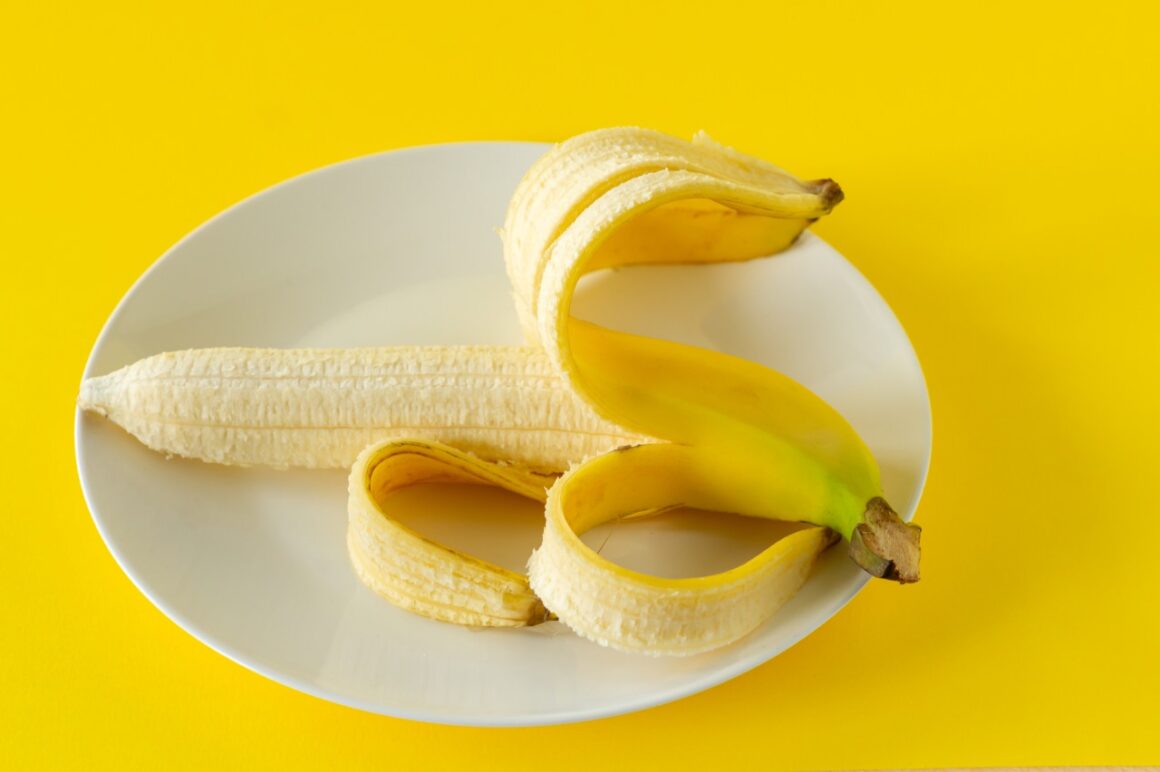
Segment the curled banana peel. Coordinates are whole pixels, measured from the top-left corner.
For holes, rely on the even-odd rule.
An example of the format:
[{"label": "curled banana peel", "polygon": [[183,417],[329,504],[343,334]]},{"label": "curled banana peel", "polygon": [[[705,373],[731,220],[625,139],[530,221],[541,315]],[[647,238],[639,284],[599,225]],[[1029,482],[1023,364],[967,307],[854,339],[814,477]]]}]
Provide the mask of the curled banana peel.
[{"label": "curled banana peel", "polygon": [[529,561],[531,586],[558,618],[579,634],[604,646],[651,655],[690,655],[712,650],[740,639],[775,613],[804,584],[818,555],[838,538],[835,532],[825,527],[808,528],[784,537],[741,566],[719,574],[689,578],[662,578],[631,571],[601,557],[578,538],[584,531],[629,512],[653,510],[659,502],[762,516],[763,510],[749,505],[741,491],[727,487],[732,478],[714,476],[720,465],[711,449],[672,444],[640,445],[595,458],[569,471],[551,491],[547,508],[547,522],[542,542]]},{"label": "curled banana peel", "polygon": [[375,444],[364,450],[355,462],[349,480],[349,518],[347,544],[353,566],[362,582],[395,605],[438,620],[479,627],[514,627],[537,624],[549,618],[544,606],[530,588],[526,576],[454,550],[427,539],[394,519],[390,514],[389,493],[419,483],[451,483],[495,486],[542,503],[554,477],[536,474],[519,468],[491,463],[437,442],[406,440]]},{"label": "curled banana peel", "polygon": [[[906,583],[918,580],[919,528],[903,522],[882,497],[878,467],[867,447],[839,413],[799,383],[766,367],[720,353],[610,330],[572,317],[569,309],[578,280],[589,271],[632,264],[734,262],[780,252],[843,198],[833,181],[802,182],[775,167],[718,145],[702,135],[690,143],[641,129],[609,129],[583,135],[555,147],[530,170],[513,196],[503,232],[507,268],[526,338],[542,348],[569,388],[601,417],[634,433],[664,442],[630,447],[575,463],[548,491],[544,539],[529,561],[528,586],[550,612],[579,634],[609,647],[651,654],[691,655],[735,642],[769,618],[805,581],[818,555],[839,536],[850,542],[852,559],[873,575]],[[391,488],[391,469],[375,459],[394,457],[394,444],[364,452],[351,477],[351,544],[360,575],[383,595],[423,614],[470,624],[529,624],[545,617],[513,574],[447,550],[438,554],[449,579],[437,580],[426,571],[439,545],[423,544],[416,573],[385,555],[397,542],[365,537],[390,520],[372,502]],[[777,542],[742,566],[716,575],[671,580],[637,573],[603,559],[578,538],[584,531],[613,518],[662,509],[679,505],[815,524]],[[441,473],[513,489],[523,473],[438,449]],[[508,591],[521,612],[508,609]]]},{"label": "curled banana peel", "polygon": [[633,264],[736,261],[771,255],[789,246],[812,219],[828,212],[843,197],[840,188],[830,180],[803,182],[767,162],[733,151],[699,132],[691,142],[654,131],[637,128],[613,128],[589,132],[567,140],[542,157],[530,168],[512,196],[503,230],[505,260],[516,306],[528,344],[542,345],[537,317],[540,285],[553,244],[589,205],[623,183],[654,173],[691,172],[779,195],[782,214],[773,217],[742,207],[721,206],[710,199],[695,196],[663,202],[641,209],[631,223],[620,223],[584,270]]}]

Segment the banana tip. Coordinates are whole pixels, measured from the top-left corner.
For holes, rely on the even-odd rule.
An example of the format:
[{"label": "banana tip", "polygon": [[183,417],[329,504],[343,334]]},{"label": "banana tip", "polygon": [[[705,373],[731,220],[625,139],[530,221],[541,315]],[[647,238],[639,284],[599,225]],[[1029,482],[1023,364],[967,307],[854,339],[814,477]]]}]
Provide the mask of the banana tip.
[{"label": "banana tip", "polygon": [[104,416],[108,414],[104,390],[104,382],[99,378],[90,378],[82,381],[77,400],[77,405],[81,410],[95,413]]}]

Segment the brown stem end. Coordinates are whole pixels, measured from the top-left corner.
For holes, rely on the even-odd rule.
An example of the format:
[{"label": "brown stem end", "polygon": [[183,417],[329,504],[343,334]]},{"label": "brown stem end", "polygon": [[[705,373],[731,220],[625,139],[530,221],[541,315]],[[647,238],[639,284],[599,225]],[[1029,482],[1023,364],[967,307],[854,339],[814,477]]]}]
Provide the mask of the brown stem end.
[{"label": "brown stem end", "polygon": [[811,180],[808,184],[814,186],[814,192],[823,200],[825,208],[828,211],[843,201],[844,197],[844,193],[838,183],[831,179]]},{"label": "brown stem end", "polygon": [[850,542],[850,556],[856,563],[873,576],[903,583],[917,582],[919,577],[920,541],[921,527],[907,523],[879,496],[869,501],[861,523],[855,527]]}]

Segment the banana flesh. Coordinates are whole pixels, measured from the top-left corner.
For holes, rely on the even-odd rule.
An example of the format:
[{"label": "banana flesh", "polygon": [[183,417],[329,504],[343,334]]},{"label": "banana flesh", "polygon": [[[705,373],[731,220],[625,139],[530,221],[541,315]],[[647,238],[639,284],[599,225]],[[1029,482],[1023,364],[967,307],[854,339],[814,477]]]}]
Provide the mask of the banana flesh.
[{"label": "banana flesh", "polygon": [[159,354],[82,383],[79,407],[105,415],[149,447],[163,453],[227,465],[348,469],[363,448],[387,438],[420,438],[442,442],[485,459],[508,461],[542,472],[561,472],[576,460],[645,438],[600,418],[565,386],[541,350],[525,347],[482,346],[400,347],[344,350],[280,349],[202,349]]}]

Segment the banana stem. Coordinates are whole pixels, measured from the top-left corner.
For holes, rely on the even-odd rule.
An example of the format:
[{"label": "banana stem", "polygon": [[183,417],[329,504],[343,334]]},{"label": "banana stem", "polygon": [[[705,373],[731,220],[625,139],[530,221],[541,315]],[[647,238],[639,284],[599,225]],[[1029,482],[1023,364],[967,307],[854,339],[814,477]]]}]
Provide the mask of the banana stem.
[{"label": "banana stem", "polygon": [[921,527],[907,523],[880,497],[875,497],[868,502],[861,522],[855,528],[850,540],[850,557],[861,567],[873,576],[903,583],[911,583],[919,580],[920,539]]},{"label": "banana stem", "polygon": [[815,186],[815,193],[823,199],[825,206],[828,210],[840,203],[844,198],[844,193],[839,185],[833,179],[821,179],[812,181],[808,184]]}]

